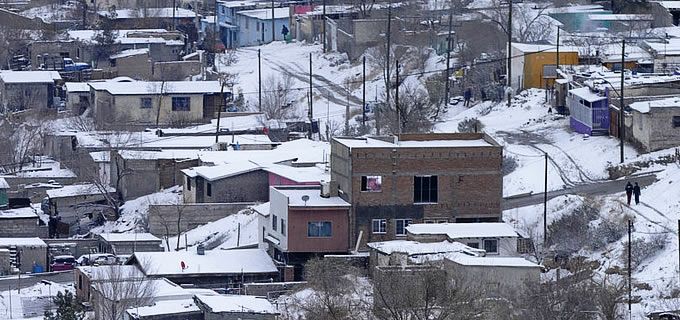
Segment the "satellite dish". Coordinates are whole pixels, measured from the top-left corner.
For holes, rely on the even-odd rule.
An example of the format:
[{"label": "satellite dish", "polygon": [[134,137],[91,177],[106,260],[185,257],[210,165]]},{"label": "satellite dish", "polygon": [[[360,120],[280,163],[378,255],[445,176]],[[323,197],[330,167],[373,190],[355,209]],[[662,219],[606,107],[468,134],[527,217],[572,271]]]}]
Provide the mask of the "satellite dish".
[{"label": "satellite dish", "polygon": [[305,202],[305,207],[307,203],[307,201],[311,198],[307,195],[304,195],[300,198]]}]

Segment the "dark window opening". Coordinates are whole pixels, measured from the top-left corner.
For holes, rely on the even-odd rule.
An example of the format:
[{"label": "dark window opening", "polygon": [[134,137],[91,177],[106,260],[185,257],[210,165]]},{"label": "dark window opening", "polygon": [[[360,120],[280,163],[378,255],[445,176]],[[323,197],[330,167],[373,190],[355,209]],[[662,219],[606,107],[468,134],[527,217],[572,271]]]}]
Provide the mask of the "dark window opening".
[{"label": "dark window opening", "polygon": [[414,203],[436,203],[438,200],[438,191],[437,176],[414,176]]},{"label": "dark window opening", "polygon": [[172,97],[172,111],[190,111],[190,98],[188,97]]},{"label": "dark window opening", "polygon": [[328,221],[313,221],[308,223],[308,237],[332,237],[332,223]]}]

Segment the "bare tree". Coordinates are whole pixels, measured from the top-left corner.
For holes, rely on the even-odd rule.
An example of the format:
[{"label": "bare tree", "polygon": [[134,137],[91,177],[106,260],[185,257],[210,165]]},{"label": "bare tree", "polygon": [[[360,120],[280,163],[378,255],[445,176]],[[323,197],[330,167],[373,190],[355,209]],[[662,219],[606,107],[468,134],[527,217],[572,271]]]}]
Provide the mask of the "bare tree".
[{"label": "bare tree", "polygon": [[[523,42],[534,42],[548,39],[548,38],[556,30],[551,21],[544,13],[550,5],[542,4],[538,5],[532,4],[513,4],[513,26],[512,35],[514,41]],[[502,0],[492,0],[491,9],[485,12],[491,21],[495,22],[502,31],[507,35],[508,33],[508,9]]]},{"label": "bare tree", "polygon": [[282,120],[294,117],[294,111],[295,107],[293,97],[293,89],[294,81],[292,77],[287,74],[277,76],[273,75],[266,78],[263,83],[262,104],[262,111],[264,116],[264,120]]},{"label": "bare tree", "polygon": [[361,19],[362,18],[366,18],[371,16],[371,12],[375,4],[375,0],[351,0],[350,3],[353,9],[357,10],[360,14]]},{"label": "bare tree", "polygon": [[12,173],[20,171],[29,163],[33,161],[34,156],[42,154],[42,134],[43,128],[41,124],[35,124],[30,121],[21,123],[6,116],[4,119],[0,119],[0,150],[4,150],[0,154],[0,167],[7,173]]},{"label": "bare tree", "polygon": [[97,281],[92,284],[92,288],[94,292],[93,301],[94,306],[98,313],[98,319],[117,320],[125,318],[126,310],[130,308],[150,305],[155,299],[157,289],[154,280],[145,278],[138,274],[142,272],[135,272],[125,266],[114,265],[112,266],[105,266],[103,278],[107,281]]}]

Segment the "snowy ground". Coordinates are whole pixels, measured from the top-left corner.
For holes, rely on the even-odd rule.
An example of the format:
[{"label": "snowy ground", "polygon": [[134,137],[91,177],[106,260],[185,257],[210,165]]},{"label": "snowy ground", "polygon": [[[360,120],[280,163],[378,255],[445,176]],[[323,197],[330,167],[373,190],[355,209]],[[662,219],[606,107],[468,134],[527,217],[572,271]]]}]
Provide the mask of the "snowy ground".
[{"label": "snowy ground", "polygon": [[43,319],[44,312],[51,309],[54,310],[55,308],[51,303],[51,297],[56,296],[58,292],[70,291],[75,292],[73,285],[66,285],[55,283],[48,284],[40,283],[31,287],[23,289],[19,292],[16,290],[0,291],[0,319]]},{"label": "snowy ground", "polygon": [[[257,218],[258,214],[246,209],[238,213],[196,228],[184,233],[179,237],[180,241],[179,249],[186,248],[185,241],[188,242],[188,246],[191,247],[202,244],[208,249],[230,249],[240,247],[253,246],[258,244],[258,225]],[[174,250],[177,246],[177,236],[168,239],[169,247]]]}]

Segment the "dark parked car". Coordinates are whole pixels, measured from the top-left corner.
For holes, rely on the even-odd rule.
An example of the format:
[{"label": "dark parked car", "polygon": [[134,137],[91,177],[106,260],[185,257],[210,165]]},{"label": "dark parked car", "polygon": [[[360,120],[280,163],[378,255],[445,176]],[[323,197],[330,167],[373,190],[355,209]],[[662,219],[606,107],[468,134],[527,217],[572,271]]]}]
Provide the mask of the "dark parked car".
[{"label": "dark parked car", "polygon": [[54,257],[50,266],[51,271],[59,271],[72,270],[75,268],[76,264],[76,259],[71,255],[59,255],[61,256],[56,256]]}]

